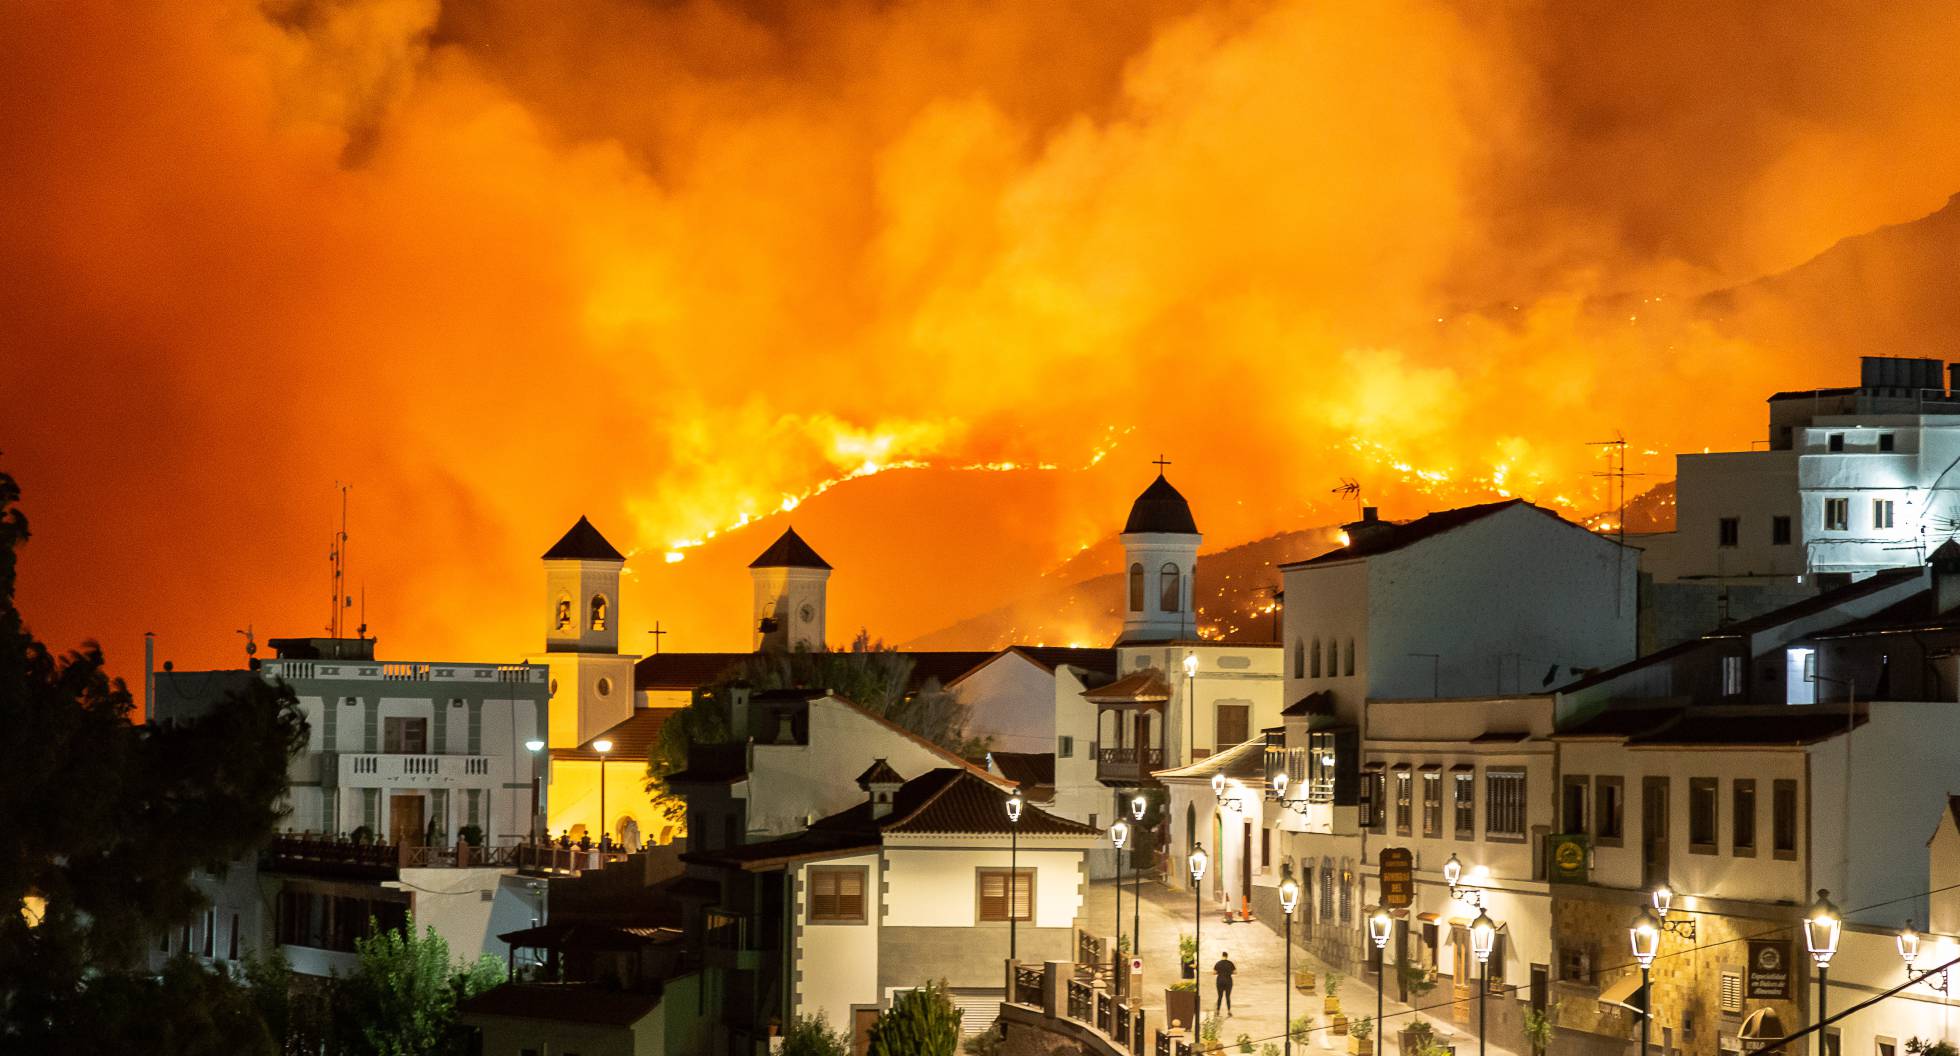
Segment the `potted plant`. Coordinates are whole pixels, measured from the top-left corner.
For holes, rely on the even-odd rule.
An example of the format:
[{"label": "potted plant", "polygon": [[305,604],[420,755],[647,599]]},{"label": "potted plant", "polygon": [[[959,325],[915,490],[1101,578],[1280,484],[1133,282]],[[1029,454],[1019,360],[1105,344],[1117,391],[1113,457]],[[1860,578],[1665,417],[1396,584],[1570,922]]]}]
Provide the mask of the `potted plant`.
[{"label": "potted plant", "polygon": [[1357,1056],[1365,1056],[1370,1050],[1370,1040],[1372,1036],[1373,1024],[1372,1017],[1362,1016],[1353,1021],[1348,1028],[1348,1035],[1350,1039],[1350,1052]]},{"label": "potted plant", "polygon": [[1289,1026],[1289,1033],[1296,1044],[1303,1046],[1307,1045],[1314,1027],[1315,1020],[1309,1015],[1302,1015],[1294,1019]]},{"label": "potted plant", "polygon": [[1317,976],[1315,972],[1309,969],[1302,968],[1295,970],[1294,983],[1299,993],[1310,994],[1315,991],[1317,983]]},{"label": "potted plant", "polygon": [[1182,978],[1189,979],[1196,979],[1197,939],[1191,934],[1181,934],[1179,940],[1180,968]]},{"label": "potted plant", "polygon": [[1398,1047],[1402,1056],[1419,1056],[1434,1045],[1434,1032],[1432,1026],[1426,1021],[1419,1018],[1412,1018],[1398,1033]]},{"label": "potted plant", "polygon": [[1242,1032],[1236,1039],[1237,1051],[1241,1053],[1254,1053],[1255,1049],[1253,1040],[1250,1034]]},{"label": "potted plant", "polygon": [[1197,1017],[1199,998],[1196,979],[1185,979],[1165,988],[1165,1018],[1170,1025],[1188,1030]]},{"label": "potted plant", "polygon": [[1339,973],[1330,971],[1326,977],[1325,986],[1325,995],[1323,1001],[1323,1012],[1331,1017],[1339,1014],[1341,1010],[1339,994],[1343,982],[1343,978]]}]

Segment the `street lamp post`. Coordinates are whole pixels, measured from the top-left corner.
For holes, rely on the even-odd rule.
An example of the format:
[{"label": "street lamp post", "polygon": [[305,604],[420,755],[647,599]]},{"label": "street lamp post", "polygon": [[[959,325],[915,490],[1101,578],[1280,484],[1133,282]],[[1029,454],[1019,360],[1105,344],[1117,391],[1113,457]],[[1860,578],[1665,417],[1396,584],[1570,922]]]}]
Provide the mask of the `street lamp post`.
[{"label": "street lamp post", "polygon": [[1377,987],[1377,1014],[1375,1022],[1376,1055],[1382,1056],[1383,1051],[1385,974],[1385,948],[1392,932],[1392,919],[1385,906],[1377,906],[1369,917],[1370,937],[1376,947]]},{"label": "street lamp post", "polygon": [[1185,762],[1195,761],[1196,720],[1195,679],[1199,664],[1195,652],[1187,652],[1181,664],[1187,680],[1187,685],[1185,697],[1185,708],[1188,717],[1189,739],[1185,747]]},{"label": "street lamp post", "polygon": [[1633,956],[1640,965],[1642,982],[1641,987],[1642,1000],[1641,1047],[1640,1056],[1648,1056],[1654,1002],[1651,987],[1651,964],[1657,953],[1662,921],[1651,909],[1643,907],[1636,915],[1630,927],[1629,936]]},{"label": "street lamp post", "polygon": [[532,788],[531,821],[529,828],[531,843],[535,845],[538,841],[538,825],[541,803],[538,764],[539,753],[545,748],[545,741],[534,738],[526,741],[524,746],[531,755],[533,773],[531,781]]},{"label": "street lamp post", "polygon": [[1291,958],[1292,941],[1291,932],[1294,911],[1299,897],[1299,885],[1289,874],[1279,887],[1279,898],[1285,917],[1284,938],[1285,950],[1283,984],[1284,1008],[1282,1027],[1285,1036],[1284,1049],[1286,1056],[1291,1056],[1292,1032],[1292,1020],[1290,1012],[1290,1001],[1292,989]]},{"label": "street lamp post", "polygon": [[1208,860],[1202,845],[1195,845],[1188,859],[1194,897],[1194,944],[1193,965],[1194,987],[1197,992],[1192,1030],[1194,1052],[1201,1041],[1202,1001],[1201,945],[1202,903],[1200,883],[1204,877]]},{"label": "street lamp post", "polygon": [[[1908,919],[1907,925],[1897,934],[1897,949],[1904,963],[1909,982],[1912,977],[1919,952],[1920,936]],[[1949,994],[1949,978],[1944,967],[1928,972],[1917,981],[1943,995]]]},{"label": "street lamp post", "polygon": [[605,771],[607,755],[613,748],[613,742],[608,739],[600,739],[592,742],[592,747],[600,756],[600,785],[601,809],[600,826],[601,836],[600,843],[604,844],[609,828],[606,818],[606,788]]},{"label": "street lamp post", "polygon": [[1111,942],[1112,974],[1111,984],[1113,993],[1122,991],[1124,977],[1121,961],[1121,880],[1123,852],[1129,833],[1129,825],[1118,819],[1108,832],[1116,850],[1116,866],[1114,886],[1115,904],[1115,928]]},{"label": "street lamp post", "polygon": [[[1133,868],[1133,926],[1132,933],[1134,954],[1141,958],[1140,905],[1140,869]],[[1132,815],[1137,823],[1139,834],[1147,807],[1147,800],[1141,793],[1133,797],[1131,804]]]},{"label": "street lamp post", "polygon": [[1010,823],[1010,866],[1007,895],[1007,913],[1010,925],[1010,962],[1018,965],[1017,928],[1018,916],[1017,902],[1019,882],[1018,873],[1018,821],[1025,803],[1017,792],[1006,800],[1006,809]]},{"label": "street lamp post", "polygon": [[1479,966],[1478,995],[1479,1056],[1486,1056],[1486,999],[1488,987],[1488,961],[1494,947],[1496,924],[1481,907],[1478,916],[1473,920],[1470,930],[1472,953]]},{"label": "street lamp post", "polygon": [[1818,1056],[1827,1056],[1826,1029],[1828,990],[1828,966],[1837,949],[1842,923],[1840,915],[1828,898],[1828,890],[1819,889],[1817,901],[1810,907],[1803,925],[1807,948],[1818,968],[1818,1028],[1816,1050]]}]

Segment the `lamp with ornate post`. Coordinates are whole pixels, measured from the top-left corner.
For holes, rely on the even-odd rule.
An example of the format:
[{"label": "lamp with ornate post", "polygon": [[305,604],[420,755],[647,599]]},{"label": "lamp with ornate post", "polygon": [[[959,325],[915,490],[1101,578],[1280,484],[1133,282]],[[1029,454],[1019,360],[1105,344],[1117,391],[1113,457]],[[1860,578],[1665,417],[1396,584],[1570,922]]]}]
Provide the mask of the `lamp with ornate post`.
[{"label": "lamp with ornate post", "polygon": [[605,773],[607,754],[613,749],[613,742],[608,739],[600,739],[592,742],[592,747],[600,756],[600,780],[601,808],[600,827],[601,835],[599,843],[604,844],[609,830],[609,824],[606,819],[606,788]]},{"label": "lamp with ornate post", "polygon": [[1473,921],[1470,928],[1472,953],[1479,966],[1478,981],[1478,1010],[1479,1056],[1485,1056],[1487,1040],[1485,1010],[1488,985],[1488,961],[1494,947],[1496,924],[1481,907],[1478,915]]},{"label": "lamp with ornate post", "polygon": [[1008,877],[1006,907],[1010,925],[1010,962],[1018,964],[1017,927],[1018,915],[1018,822],[1025,802],[1017,792],[1006,799],[1006,810],[1010,823],[1010,868]]},{"label": "lamp with ornate post", "polygon": [[1818,1027],[1816,1051],[1819,1056],[1828,1056],[1826,1037],[1828,966],[1837,949],[1842,925],[1842,920],[1835,906],[1829,901],[1827,889],[1820,889],[1816,900],[1809,909],[1803,925],[1807,949],[1818,967]]},{"label": "lamp with ornate post", "polygon": [[1384,1027],[1383,1021],[1385,984],[1385,948],[1391,934],[1393,921],[1386,907],[1377,905],[1368,918],[1369,933],[1376,950],[1376,965],[1377,1015],[1375,1019],[1376,1056],[1382,1056]]},{"label": "lamp with ornate post", "polygon": [[1291,954],[1292,945],[1291,928],[1294,912],[1299,896],[1299,886],[1289,873],[1279,886],[1278,894],[1282,910],[1285,915],[1284,938],[1285,949],[1283,987],[1285,1000],[1282,1027],[1285,1034],[1284,1049],[1286,1056],[1291,1056],[1292,1030],[1291,1026],[1290,1001],[1292,989]]},{"label": "lamp with ornate post", "polygon": [[[1136,956],[1141,957],[1140,906],[1140,869],[1133,868],[1133,918],[1132,941]],[[1147,808],[1147,801],[1144,795],[1139,793],[1132,798],[1131,805],[1132,814],[1138,826],[1139,834]]]},{"label": "lamp with ornate post", "polygon": [[1116,867],[1114,883],[1115,907],[1115,929],[1111,942],[1112,971],[1111,986],[1113,994],[1125,992],[1124,980],[1125,975],[1122,969],[1120,948],[1121,944],[1121,880],[1123,853],[1129,834],[1129,826],[1119,819],[1110,827],[1109,834],[1116,851]]},{"label": "lamp with ornate post", "polygon": [[1205,874],[1208,860],[1202,845],[1195,845],[1188,859],[1188,863],[1194,895],[1194,949],[1193,958],[1194,980],[1198,992],[1192,1027],[1192,1047],[1195,1052],[1201,1040],[1202,1000],[1201,943],[1202,904],[1201,882]]},{"label": "lamp with ornate post", "polygon": [[1632,953],[1641,968],[1642,1019],[1640,1056],[1646,1056],[1649,1052],[1651,1023],[1653,1016],[1653,999],[1650,970],[1658,950],[1662,921],[1651,909],[1643,907],[1636,915],[1630,927],[1629,935]]},{"label": "lamp with ornate post", "polygon": [[1185,699],[1185,707],[1188,717],[1189,739],[1185,747],[1186,762],[1195,761],[1196,719],[1197,711],[1195,697],[1195,676],[1200,665],[1194,652],[1188,652],[1181,663],[1187,680]]},{"label": "lamp with ornate post", "polygon": [[531,781],[532,788],[531,807],[530,842],[535,845],[538,841],[538,824],[540,809],[540,779],[537,771],[539,754],[545,748],[545,741],[533,737],[525,742],[525,747],[531,755],[533,773]]}]

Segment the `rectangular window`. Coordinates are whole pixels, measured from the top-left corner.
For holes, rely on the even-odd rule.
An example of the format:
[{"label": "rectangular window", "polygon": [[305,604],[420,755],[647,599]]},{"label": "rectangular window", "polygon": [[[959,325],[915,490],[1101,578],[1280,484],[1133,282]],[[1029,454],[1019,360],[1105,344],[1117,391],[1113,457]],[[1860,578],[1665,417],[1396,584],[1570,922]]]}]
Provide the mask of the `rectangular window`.
[{"label": "rectangular window", "polygon": [[1894,501],[1887,499],[1874,499],[1873,504],[1873,529],[1890,529],[1894,527]]},{"label": "rectangular window", "polygon": [[1690,799],[1689,806],[1689,840],[1691,853],[1712,854],[1717,852],[1718,810],[1718,780],[1714,778],[1691,778],[1689,784]]},{"label": "rectangular window", "polygon": [[1833,1027],[1828,1029],[1825,1039],[1825,1056],[1841,1056],[1841,1043],[1842,1039],[1840,1028]]},{"label": "rectangular window", "polygon": [[424,718],[389,717],[384,720],[384,752],[394,754],[426,754],[428,720]]},{"label": "rectangular window", "polygon": [[812,923],[835,924],[863,924],[867,921],[866,894],[868,866],[813,866],[808,869],[808,920]]},{"label": "rectangular window", "polygon": [[[982,868],[977,870],[977,916],[980,921],[1006,923],[1009,919],[1009,870],[1002,868]],[[1013,888],[1013,917],[1020,922],[1033,920],[1034,884],[1035,869],[1023,868],[1015,874]]]},{"label": "rectangular window", "polygon": [[201,955],[208,958],[214,955],[214,938],[217,922],[215,908],[206,912],[202,930],[202,938]]},{"label": "rectangular window", "polygon": [[1828,434],[1827,445],[1830,452],[1840,452],[1844,450],[1845,439],[1845,435],[1841,433]]},{"label": "rectangular window", "polygon": [[1560,945],[1556,951],[1559,981],[1587,986],[1597,985],[1593,970],[1594,960],[1590,946],[1582,945]]},{"label": "rectangular window", "polygon": [[1423,776],[1423,833],[1425,837],[1437,838],[1442,836],[1442,813],[1443,807],[1441,774],[1437,772],[1424,772]]},{"label": "rectangular window", "polygon": [[1739,546],[1740,522],[1738,517],[1725,517],[1718,520],[1718,545],[1725,548]]},{"label": "rectangular window", "polygon": [[1797,815],[1797,784],[1794,780],[1780,779],[1774,781],[1772,789],[1772,819],[1773,857],[1784,860],[1794,860],[1797,855],[1798,828]]},{"label": "rectangular window", "polygon": [[1848,531],[1848,514],[1849,502],[1848,498],[1826,498],[1824,502],[1824,529],[1830,531]]},{"label": "rectangular window", "polygon": [[1875,1040],[1875,1056],[1898,1056],[1898,1046],[1895,1037],[1877,1036]]},{"label": "rectangular window", "polygon": [[1460,840],[1469,840],[1475,838],[1475,776],[1473,771],[1459,771],[1454,773],[1454,825],[1455,837]]},{"label": "rectangular window", "polygon": [[1586,803],[1589,778],[1583,775],[1564,775],[1561,784],[1561,832],[1567,834],[1582,834],[1588,831]]},{"label": "rectangular window", "polygon": [[1732,796],[1732,821],[1731,825],[1733,854],[1739,857],[1753,857],[1755,853],[1756,789],[1754,779],[1737,779],[1733,781]]},{"label": "rectangular window", "polygon": [[228,942],[228,960],[237,961],[240,956],[240,916],[234,913],[231,917],[231,925]]},{"label": "rectangular window", "polygon": [[1058,737],[1057,752],[1057,757],[1065,759],[1073,757],[1073,746],[1074,740],[1072,736],[1063,735]]},{"label": "rectangular window", "polygon": [[1616,776],[1600,776],[1595,779],[1594,802],[1595,815],[1593,835],[1596,845],[1615,847],[1622,845],[1624,831],[1624,787],[1623,778]]},{"label": "rectangular window", "polygon": [[1485,791],[1485,836],[1486,840],[1523,840],[1526,832],[1526,774],[1521,770],[1486,770]]},{"label": "rectangular window", "polygon": [[1877,439],[1877,444],[1879,452],[1893,452],[1895,449],[1895,434],[1889,433],[1880,433]]},{"label": "rectangular window", "polygon": [[1724,656],[1722,660],[1722,694],[1727,697],[1740,696],[1744,690],[1744,678],[1745,662],[1742,656]]},{"label": "rectangular window", "polygon": [[1216,733],[1215,748],[1220,751],[1243,743],[1249,739],[1249,706],[1242,704],[1221,704],[1216,705]]},{"label": "rectangular window", "polygon": [[1720,976],[1719,1005],[1721,1011],[1731,1013],[1739,1013],[1743,1010],[1742,979],[1740,972],[1723,971]]},{"label": "rectangular window", "polygon": [[1381,833],[1385,831],[1387,814],[1386,791],[1386,777],[1382,771],[1377,770],[1364,774],[1362,811],[1366,825],[1374,832]]},{"label": "rectangular window", "polygon": [[1333,866],[1323,863],[1320,874],[1320,919],[1324,922],[1332,922],[1335,908]]},{"label": "rectangular window", "polygon": [[1772,545],[1788,545],[1792,542],[1791,523],[1791,518],[1785,514],[1772,517]]},{"label": "rectangular window", "polygon": [[1397,834],[1406,836],[1412,833],[1412,774],[1406,770],[1400,770],[1395,775],[1395,823]]}]

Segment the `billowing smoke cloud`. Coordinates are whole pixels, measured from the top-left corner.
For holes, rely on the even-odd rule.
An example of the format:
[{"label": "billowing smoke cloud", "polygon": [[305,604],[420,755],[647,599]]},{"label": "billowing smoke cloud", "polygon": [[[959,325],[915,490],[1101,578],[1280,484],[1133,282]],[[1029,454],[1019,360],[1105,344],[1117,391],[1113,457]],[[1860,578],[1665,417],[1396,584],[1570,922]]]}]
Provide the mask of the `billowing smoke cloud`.
[{"label": "billowing smoke cloud", "polygon": [[337,479],[354,481],[354,570],[395,653],[506,656],[531,646],[534,556],[581,511],[636,553],[635,635],[659,613],[699,648],[740,641],[739,555],[694,545],[795,505],[826,484],[906,464],[962,473],[1016,467],[984,487],[844,492],[863,539],[831,538],[861,578],[839,617],[900,639],[995,603],[982,596],[1108,532],[1160,449],[1219,544],[1341,515],[1330,485],[1352,476],[1394,516],[1501,492],[1596,506],[1596,440],[1623,428],[1640,451],[1743,445],[1766,391],[1844,377],[1855,334],[1809,341],[1772,291],[1730,316],[1691,306],[1696,295],[1797,265],[1843,236],[1932,212],[1960,183],[1948,60],[1960,26],[1942,3],[1771,10],[1747,3],[1632,6],[1142,2],[726,3],[643,0],[448,5],[429,0],[188,2],[161,6],[12,4],[0,12],[0,148],[8,207],[0,216],[0,448],[27,488],[38,534],[26,570],[30,616],[57,642],[97,634],[125,658],[150,628],[182,662],[214,662],[236,629],[306,634],[326,619],[324,559]]}]

